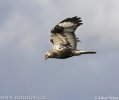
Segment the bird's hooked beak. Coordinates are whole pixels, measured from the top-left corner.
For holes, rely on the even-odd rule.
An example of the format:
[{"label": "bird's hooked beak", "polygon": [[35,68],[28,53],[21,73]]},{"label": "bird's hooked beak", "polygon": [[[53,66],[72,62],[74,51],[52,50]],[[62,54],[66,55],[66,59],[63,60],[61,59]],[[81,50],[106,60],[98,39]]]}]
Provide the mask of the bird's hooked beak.
[{"label": "bird's hooked beak", "polygon": [[45,57],[45,60],[49,59]]}]

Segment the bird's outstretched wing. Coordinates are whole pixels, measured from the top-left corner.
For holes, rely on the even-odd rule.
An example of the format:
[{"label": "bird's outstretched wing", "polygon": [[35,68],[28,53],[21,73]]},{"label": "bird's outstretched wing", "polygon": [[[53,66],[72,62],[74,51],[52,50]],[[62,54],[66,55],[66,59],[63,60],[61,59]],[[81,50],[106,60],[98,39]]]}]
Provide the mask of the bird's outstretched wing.
[{"label": "bird's outstretched wing", "polygon": [[53,45],[53,48],[58,49],[63,47],[64,46],[71,49],[76,49],[77,45],[78,40],[79,41],[77,37],[76,39],[75,33],[74,33],[77,27],[81,25],[83,23],[81,23],[82,21],[80,17],[74,16],[76,17],[68,18],[62,21],[51,30],[51,40],[50,40]]}]

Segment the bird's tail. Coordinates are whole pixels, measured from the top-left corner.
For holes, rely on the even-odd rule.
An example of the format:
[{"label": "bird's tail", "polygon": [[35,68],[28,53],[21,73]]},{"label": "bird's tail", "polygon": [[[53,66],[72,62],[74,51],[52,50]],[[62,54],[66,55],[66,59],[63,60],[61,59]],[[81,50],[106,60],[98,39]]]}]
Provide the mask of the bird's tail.
[{"label": "bird's tail", "polygon": [[93,51],[84,51],[76,50],[74,54],[76,55],[74,56],[77,56],[83,54],[95,54],[97,52]]}]

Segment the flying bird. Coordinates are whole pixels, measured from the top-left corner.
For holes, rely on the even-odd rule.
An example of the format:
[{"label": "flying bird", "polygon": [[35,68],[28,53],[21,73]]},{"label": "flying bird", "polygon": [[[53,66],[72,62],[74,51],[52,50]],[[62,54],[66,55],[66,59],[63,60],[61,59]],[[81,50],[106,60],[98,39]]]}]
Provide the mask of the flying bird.
[{"label": "flying bird", "polygon": [[74,33],[78,26],[82,25],[83,24],[81,18],[76,16],[74,17],[65,19],[55,26],[51,31],[51,37],[50,42],[52,43],[53,47],[51,50],[47,51],[45,55],[45,59],[52,58],[64,59],[67,58],[74,56],[78,56],[84,54],[94,54],[97,52],[93,51],[86,51],[78,50],[77,47],[77,42],[80,42],[78,38],[76,37],[75,33]]}]

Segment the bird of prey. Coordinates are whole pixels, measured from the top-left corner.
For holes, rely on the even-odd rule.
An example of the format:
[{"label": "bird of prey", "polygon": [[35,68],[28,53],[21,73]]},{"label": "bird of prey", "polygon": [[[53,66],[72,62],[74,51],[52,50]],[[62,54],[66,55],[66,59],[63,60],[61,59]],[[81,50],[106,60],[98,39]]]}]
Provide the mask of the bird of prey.
[{"label": "bird of prey", "polygon": [[67,58],[74,56],[78,56],[84,54],[94,54],[97,52],[93,51],[87,51],[77,50],[77,42],[79,42],[79,40],[76,36],[75,33],[74,33],[77,27],[83,24],[81,18],[76,16],[74,17],[65,19],[55,26],[51,31],[51,37],[50,41],[53,45],[53,48],[47,52],[46,51],[45,58],[45,59],[52,58],[64,59]]}]

